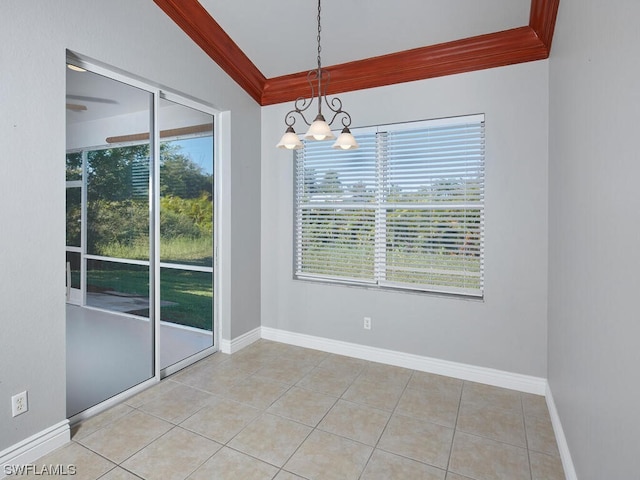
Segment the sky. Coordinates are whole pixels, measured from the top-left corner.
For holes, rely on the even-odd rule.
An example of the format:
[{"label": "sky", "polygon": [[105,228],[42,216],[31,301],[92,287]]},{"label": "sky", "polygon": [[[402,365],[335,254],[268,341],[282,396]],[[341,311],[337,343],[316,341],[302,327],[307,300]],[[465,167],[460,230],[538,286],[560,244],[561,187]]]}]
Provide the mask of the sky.
[{"label": "sky", "polygon": [[182,149],[180,152],[190,157],[193,162],[200,166],[205,173],[209,174],[213,174],[213,167],[214,163],[213,158],[213,136],[206,136],[172,141],[171,144],[179,145]]}]

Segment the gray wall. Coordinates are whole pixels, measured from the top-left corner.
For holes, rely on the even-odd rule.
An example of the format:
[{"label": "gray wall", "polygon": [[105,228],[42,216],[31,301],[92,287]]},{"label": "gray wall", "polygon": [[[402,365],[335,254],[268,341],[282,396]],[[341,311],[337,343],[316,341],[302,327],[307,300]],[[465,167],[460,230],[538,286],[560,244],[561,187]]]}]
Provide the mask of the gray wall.
[{"label": "gray wall", "polygon": [[[292,108],[290,103],[263,108],[262,118],[262,325],[288,331],[546,378],[547,252],[548,62],[542,61],[519,65],[356,92],[340,95],[356,126],[364,126],[477,113],[486,113],[486,293],[484,301],[464,300],[426,294],[383,292],[358,287],[332,286],[292,280],[293,158],[291,153],[273,148],[284,131],[284,114]],[[372,329],[367,331],[362,328],[363,316],[372,316]]]},{"label": "gray wall", "polygon": [[[64,172],[65,138],[65,56],[68,49],[203,101],[221,110],[229,111],[232,141],[226,159],[215,159],[227,163],[223,186],[226,205],[223,220],[223,336],[228,340],[259,326],[260,318],[260,197],[260,107],[232,81],[150,0],[67,0],[60,2],[33,0],[1,0],[0,8],[0,226],[0,451],[63,420],[65,416],[65,314],[64,293],[65,195]],[[25,389],[29,391],[30,412],[11,419],[10,396]]]},{"label": "gray wall", "polygon": [[637,23],[640,12],[640,3],[632,0],[609,2],[590,0],[561,0],[550,65],[550,85],[549,350],[549,382],[578,475],[581,480],[620,479],[638,478],[640,467],[638,451],[640,387],[638,383],[640,365],[638,295],[640,288],[640,201],[638,195],[640,172],[638,140],[640,30]]}]

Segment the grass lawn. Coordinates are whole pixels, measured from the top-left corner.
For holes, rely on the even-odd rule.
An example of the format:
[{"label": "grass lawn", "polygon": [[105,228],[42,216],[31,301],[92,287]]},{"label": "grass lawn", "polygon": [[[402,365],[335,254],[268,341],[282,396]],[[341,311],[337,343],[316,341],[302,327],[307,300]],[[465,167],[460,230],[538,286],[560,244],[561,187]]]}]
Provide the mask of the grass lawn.
[{"label": "grass lawn", "polygon": [[[162,302],[171,302],[166,306],[161,308],[161,320],[208,330],[212,330],[212,304],[213,298],[211,273],[180,270],[169,268],[162,268],[160,288]],[[89,292],[106,292],[111,291],[124,294],[148,297],[149,293],[149,282],[148,267],[144,266],[100,262],[102,267],[108,267],[100,270],[90,269],[87,273],[87,287]],[[139,315],[149,317],[148,309],[129,312]]]}]

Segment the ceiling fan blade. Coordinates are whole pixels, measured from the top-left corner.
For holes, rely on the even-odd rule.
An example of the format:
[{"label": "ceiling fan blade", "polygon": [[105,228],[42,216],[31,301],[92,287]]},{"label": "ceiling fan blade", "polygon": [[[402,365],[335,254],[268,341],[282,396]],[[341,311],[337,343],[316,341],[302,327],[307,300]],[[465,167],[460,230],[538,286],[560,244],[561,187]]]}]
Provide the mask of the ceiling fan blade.
[{"label": "ceiling fan blade", "polygon": [[68,103],[67,102],[66,107],[68,110],[77,111],[83,111],[87,110],[87,107],[84,105],[78,104],[74,104]]},{"label": "ceiling fan blade", "polygon": [[90,96],[72,95],[70,94],[66,96],[69,99],[87,102],[101,103],[106,104],[117,104],[118,102],[114,100],[110,99]]}]

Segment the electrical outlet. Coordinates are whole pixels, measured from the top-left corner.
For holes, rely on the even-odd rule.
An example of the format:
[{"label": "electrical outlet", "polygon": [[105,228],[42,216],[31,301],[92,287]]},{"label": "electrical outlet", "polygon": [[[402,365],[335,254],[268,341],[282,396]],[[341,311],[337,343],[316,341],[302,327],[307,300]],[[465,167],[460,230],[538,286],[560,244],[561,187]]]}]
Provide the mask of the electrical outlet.
[{"label": "electrical outlet", "polygon": [[363,328],[369,330],[371,329],[371,317],[364,317],[364,321]]},{"label": "electrical outlet", "polygon": [[16,395],[12,396],[11,400],[12,402],[12,416],[15,417],[28,411],[28,407],[27,390]]}]

